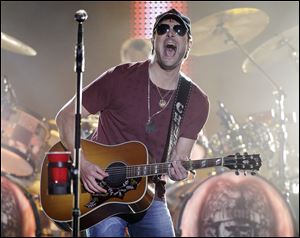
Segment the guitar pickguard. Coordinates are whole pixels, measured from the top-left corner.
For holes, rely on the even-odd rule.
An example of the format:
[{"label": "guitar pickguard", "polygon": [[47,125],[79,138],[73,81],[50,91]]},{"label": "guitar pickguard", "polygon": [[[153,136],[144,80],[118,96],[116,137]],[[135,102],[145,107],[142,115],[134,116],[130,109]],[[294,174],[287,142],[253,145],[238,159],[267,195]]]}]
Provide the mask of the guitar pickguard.
[{"label": "guitar pickguard", "polygon": [[104,180],[100,181],[98,184],[102,187],[108,192],[104,193],[98,193],[92,194],[92,198],[90,202],[88,204],[84,205],[89,208],[93,208],[99,205],[108,199],[114,197],[118,198],[123,199],[127,191],[134,190],[136,189],[138,184],[141,180],[141,178],[131,178],[129,179],[125,179],[121,186],[117,187],[112,187]]}]

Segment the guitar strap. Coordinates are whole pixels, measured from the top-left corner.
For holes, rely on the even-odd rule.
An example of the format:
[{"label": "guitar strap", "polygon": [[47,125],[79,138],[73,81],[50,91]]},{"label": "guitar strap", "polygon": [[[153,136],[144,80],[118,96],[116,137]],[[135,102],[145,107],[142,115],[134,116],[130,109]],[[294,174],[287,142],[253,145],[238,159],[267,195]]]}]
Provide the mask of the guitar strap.
[{"label": "guitar strap", "polygon": [[178,140],[179,133],[181,124],[183,120],[186,109],[187,108],[191,90],[191,81],[180,75],[179,80],[172,111],[171,118],[169,125],[169,129],[167,138],[167,142],[164,151],[162,162],[169,161],[170,161],[171,157],[172,151]]}]

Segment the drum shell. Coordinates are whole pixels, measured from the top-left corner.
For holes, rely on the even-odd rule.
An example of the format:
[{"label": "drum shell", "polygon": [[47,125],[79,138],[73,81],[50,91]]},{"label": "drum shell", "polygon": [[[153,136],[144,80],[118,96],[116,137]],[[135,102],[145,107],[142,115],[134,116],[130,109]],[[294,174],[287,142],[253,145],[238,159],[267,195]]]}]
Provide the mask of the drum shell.
[{"label": "drum shell", "polygon": [[271,237],[278,236],[294,236],[296,232],[296,227],[294,218],[288,204],[278,190],[270,183],[261,176],[237,176],[232,172],[225,172],[219,175],[211,177],[203,181],[198,181],[171,189],[167,194],[168,203],[177,235],[184,236],[198,237],[223,236],[246,236],[250,237],[261,236]]},{"label": "drum shell", "polygon": [[13,180],[2,174],[1,177],[1,237],[14,236],[24,237],[31,236],[41,236],[41,229],[39,215],[34,199],[30,193],[20,185],[13,181]]},{"label": "drum shell", "polygon": [[[1,144],[2,150],[5,156],[1,156],[1,165],[1,171],[3,171],[14,176],[23,178],[28,177],[29,179],[33,177],[35,173],[39,172],[40,170],[41,163],[44,157],[44,154],[47,149],[46,141],[49,136],[49,130],[47,125],[41,117],[31,112],[25,111],[25,109],[14,107],[12,108],[4,107],[1,117]],[[6,164],[14,164],[14,166],[5,167]],[[18,163],[20,157],[25,161]],[[17,156],[9,156],[9,154],[14,154]],[[8,161],[16,159],[18,157],[17,161]],[[24,167],[28,168],[26,172]],[[26,167],[21,164],[26,164]]]}]

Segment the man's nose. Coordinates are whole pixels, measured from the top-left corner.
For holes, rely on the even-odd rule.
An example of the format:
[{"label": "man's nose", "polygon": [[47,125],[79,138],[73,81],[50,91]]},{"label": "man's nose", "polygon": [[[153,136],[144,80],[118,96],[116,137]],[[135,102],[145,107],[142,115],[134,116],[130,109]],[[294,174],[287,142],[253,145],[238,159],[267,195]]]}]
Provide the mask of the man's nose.
[{"label": "man's nose", "polygon": [[167,36],[169,37],[173,37],[177,34],[176,33],[173,29],[173,26],[172,28],[171,26],[167,32]]}]

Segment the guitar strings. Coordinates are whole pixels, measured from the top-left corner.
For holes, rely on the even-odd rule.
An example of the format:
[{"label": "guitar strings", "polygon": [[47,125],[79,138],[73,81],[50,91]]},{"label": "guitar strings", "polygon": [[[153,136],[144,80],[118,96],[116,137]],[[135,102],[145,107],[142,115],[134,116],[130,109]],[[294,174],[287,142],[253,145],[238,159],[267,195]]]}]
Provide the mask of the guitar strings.
[{"label": "guitar strings", "polygon": [[[147,173],[149,169],[151,172],[156,169],[158,171],[164,169],[168,169],[170,164],[173,162],[166,162],[168,163],[160,164],[156,164],[140,165],[126,166],[122,167],[118,167],[108,168],[108,169],[104,171],[110,174],[108,175],[112,175],[122,173],[125,171],[127,173],[135,173],[139,172],[135,170],[137,170],[138,167],[145,167],[142,169],[138,169],[140,171],[145,169],[146,167]],[[208,164],[204,167],[203,168],[215,166],[219,166],[214,163],[206,163]],[[226,163],[226,166],[232,166],[236,165],[235,161],[230,163]],[[250,169],[254,169],[256,168],[248,168],[248,170]],[[245,168],[241,168],[239,169],[243,169]],[[157,168],[154,167],[156,166]],[[247,166],[249,167],[249,165]],[[234,169],[236,169],[235,167]]]}]

